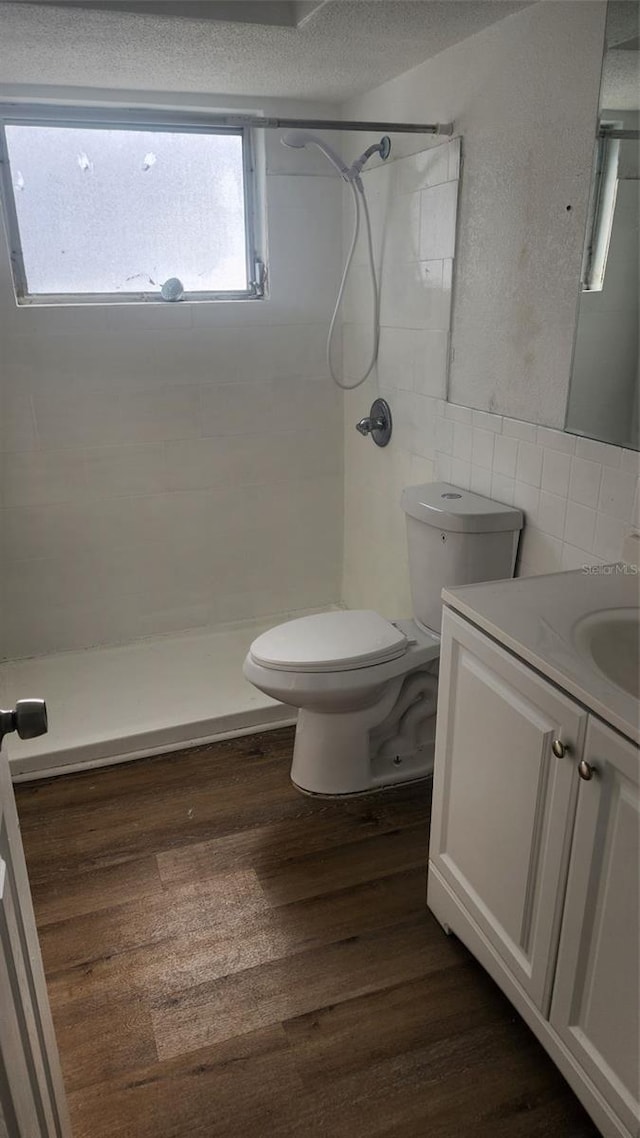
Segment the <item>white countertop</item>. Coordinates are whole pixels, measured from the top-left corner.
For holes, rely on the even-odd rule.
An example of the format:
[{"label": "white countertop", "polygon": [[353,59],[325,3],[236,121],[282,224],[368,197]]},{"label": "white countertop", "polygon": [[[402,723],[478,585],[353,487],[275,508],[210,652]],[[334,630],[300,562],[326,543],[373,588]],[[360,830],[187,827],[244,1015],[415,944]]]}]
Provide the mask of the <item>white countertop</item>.
[{"label": "white countertop", "polygon": [[582,570],[446,589],[442,593],[444,603],[465,617],[551,680],[624,735],[640,743],[640,702],[608,680],[595,666],[588,655],[574,645],[573,632],[578,621],[598,610],[639,607],[640,603],[640,577],[627,566],[617,565],[586,572]]}]

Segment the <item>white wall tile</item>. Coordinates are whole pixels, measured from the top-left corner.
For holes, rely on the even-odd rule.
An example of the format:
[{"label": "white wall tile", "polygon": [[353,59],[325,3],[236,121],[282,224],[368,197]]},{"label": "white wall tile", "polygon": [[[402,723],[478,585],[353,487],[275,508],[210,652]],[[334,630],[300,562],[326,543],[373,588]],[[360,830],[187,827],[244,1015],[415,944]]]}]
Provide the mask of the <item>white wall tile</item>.
[{"label": "white wall tile", "polygon": [[456,180],[460,178],[461,156],[461,138],[457,138],[452,140],[450,145],[447,148],[449,153],[448,176],[450,180]]},{"label": "white wall tile", "polygon": [[[165,450],[162,443],[143,446],[109,447],[89,449],[84,452],[86,496],[95,499],[116,496],[124,496],[157,493],[167,488],[165,465]],[[195,440],[191,440],[184,445],[192,446]]]},{"label": "white wall tile", "polygon": [[491,481],[491,497],[497,501],[509,505],[513,505],[514,501],[515,485],[515,480],[498,473],[493,473]]},{"label": "white wall tile", "polygon": [[472,424],[473,416],[472,409],[459,405],[447,402],[445,410],[445,416],[454,421],[468,424]]},{"label": "white wall tile", "polygon": [[543,452],[543,464],[541,485],[543,490],[562,496],[566,498],[568,494],[571,470],[571,456],[559,450],[545,448]]},{"label": "white wall tile", "polygon": [[518,420],[505,417],[504,416],[502,426],[503,435],[516,438],[532,444],[537,443],[537,427],[533,424]]},{"label": "white wall tile", "polygon": [[[443,262],[439,260],[423,260],[416,262],[390,264],[385,267],[381,286],[380,313],[381,325],[399,328],[430,329],[447,330],[449,325],[448,299],[443,290]],[[365,299],[364,285],[358,294],[361,299],[359,319],[370,318],[370,308]]]},{"label": "white wall tile", "polygon": [[637,482],[634,504],[631,515],[631,525],[637,529],[640,528],[640,477]]},{"label": "white wall tile", "polygon": [[420,258],[427,261],[454,257],[455,247],[457,195],[458,183],[454,181],[434,186],[422,191],[421,196],[420,235]]},{"label": "white wall tile", "polygon": [[537,488],[525,483],[516,480],[514,487],[513,504],[522,510],[525,515],[525,519],[528,524],[535,525],[537,522],[540,492]]},{"label": "white wall tile", "polygon": [[470,489],[471,477],[471,463],[462,459],[454,456],[451,460],[451,480],[452,484],[463,489]]},{"label": "white wall tile", "polygon": [[493,469],[496,474],[505,476],[511,479],[515,479],[518,448],[518,442],[517,438],[503,435],[498,435],[495,440],[494,446]]},{"label": "white wall tile", "polygon": [[538,511],[538,525],[542,531],[556,538],[562,538],[564,533],[566,498],[541,490]]},{"label": "white wall tile", "polygon": [[622,452],[621,463],[623,470],[632,472],[640,476],[640,452],[633,450],[623,450]]},{"label": "white wall tile", "polygon": [[[35,422],[31,398],[25,391],[11,389],[3,390],[0,383],[0,453],[13,453],[35,449],[38,444]],[[3,347],[3,352],[10,350],[10,346],[5,343]],[[6,378],[4,383],[8,385]]]},{"label": "white wall tile", "polygon": [[575,445],[576,441],[575,437],[565,432],[544,427],[537,427],[537,441],[539,445],[549,449],[571,454],[575,451]]},{"label": "white wall tile", "polygon": [[85,464],[83,451],[32,451],[3,456],[1,468],[0,483],[2,490],[2,502],[5,506],[42,505],[75,500],[85,494]]},{"label": "white wall tile", "polygon": [[414,359],[413,374],[413,383],[414,391],[421,394],[436,398],[442,398],[446,397],[449,339],[448,332],[443,330],[428,330],[419,334],[418,351]]},{"label": "white wall tile", "polygon": [[519,550],[519,560],[528,568],[529,572],[538,573],[547,573],[556,571],[561,564],[563,543],[558,539],[546,533],[532,525],[526,525],[522,534]]},{"label": "white wall tile", "polygon": [[598,506],[599,511],[624,521],[629,518],[633,505],[636,488],[636,474],[606,466],[603,469]]},{"label": "white wall tile", "polygon": [[417,261],[422,259],[420,249],[420,228],[421,196],[419,192],[405,193],[396,192],[390,198],[385,219],[384,235],[381,244],[385,269],[392,263],[404,264],[408,261]]},{"label": "white wall tile", "polygon": [[[395,192],[401,194],[418,191],[437,184],[457,178],[458,174],[451,174],[449,154],[451,147],[449,143],[445,143],[399,160],[395,164]],[[367,192],[369,188],[367,183]]]},{"label": "white wall tile", "polygon": [[569,495],[572,501],[594,508],[598,505],[600,484],[602,476],[602,466],[598,463],[574,455],[571,461],[571,469],[569,491]]},{"label": "white wall tile", "polygon": [[479,427],[474,426],[472,432],[472,464],[479,466],[491,471],[493,463],[494,441],[496,437],[494,433]]},{"label": "white wall tile", "polygon": [[543,451],[541,447],[521,440],[519,444],[516,471],[516,479],[529,485],[539,487],[541,483]]},{"label": "white wall tile", "polygon": [[473,435],[471,426],[460,422],[454,422],[453,447],[453,456],[470,462],[472,454],[472,441]]},{"label": "white wall tile", "polygon": [[622,555],[622,550],[626,529],[625,523],[620,519],[600,513],[598,513],[596,523],[593,552],[606,562],[620,559]]},{"label": "white wall tile", "polygon": [[576,454],[578,457],[602,464],[618,468],[621,464],[622,453],[621,448],[595,440],[586,438],[578,437],[576,441]]},{"label": "white wall tile", "polygon": [[435,449],[446,454],[451,454],[453,449],[453,442],[454,422],[438,414],[436,422],[435,445]]},{"label": "white wall tile", "polygon": [[308,429],[314,422],[336,423],[339,409],[338,393],[334,387],[325,381],[302,382],[288,379],[271,381],[202,386],[200,396],[200,433],[204,436],[257,434]]},{"label": "white wall tile", "polygon": [[596,515],[595,510],[572,501],[568,501],[566,511],[564,534],[564,540],[573,546],[583,550],[592,550],[595,535]]},{"label": "white wall tile", "polygon": [[600,563],[594,555],[573,546],[567,543],[563,543],[561,566],[562,570],[569,571],[591,566]]},{"label": "white wall tile", "polygon": [[439,452],[436,455],[436,476],[438,481],[452,483],[452,459],[450,455]]},{"label": "white wall tile", "polygon": [[502,417],[488,412],[474,410],[472,414],[473,425],[498,434],[502,431]]},{"label": "white wall tile", "polygon": [[491,480],[492,478],[490,469],[472,464],[471,468],[470,489],[479,494],[490,497],[491,493]]}]

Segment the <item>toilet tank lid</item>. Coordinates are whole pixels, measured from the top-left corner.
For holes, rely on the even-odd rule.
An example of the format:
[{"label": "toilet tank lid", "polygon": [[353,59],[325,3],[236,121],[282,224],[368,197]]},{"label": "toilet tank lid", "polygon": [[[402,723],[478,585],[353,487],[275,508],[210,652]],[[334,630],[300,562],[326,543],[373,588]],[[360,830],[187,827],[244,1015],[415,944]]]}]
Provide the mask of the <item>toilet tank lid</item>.
[{"label": "toilet tank lid", "polygon": [[402,492],[401,503],[406,514],[422,522],[445,531],[469,533],[508,531],[521,530],[523,523],[523,516],[520,510],[447,483],[429,483],[405,488]]}]

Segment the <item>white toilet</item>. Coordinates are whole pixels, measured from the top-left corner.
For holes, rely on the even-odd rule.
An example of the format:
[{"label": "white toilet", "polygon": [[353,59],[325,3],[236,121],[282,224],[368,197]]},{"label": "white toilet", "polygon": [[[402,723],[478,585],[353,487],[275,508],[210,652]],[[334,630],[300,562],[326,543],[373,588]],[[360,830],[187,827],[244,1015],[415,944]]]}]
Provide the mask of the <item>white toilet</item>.
[{"label": "white toilet", "polygon": [[512,577],[522,519],[521,511],[445,483],[433,483],[404,489],[401,502],[407,517],[409,567],[414,620],[389,621],[373,611],[338,611],[300,618],[273,628],[255,639],[244,662],[244,674],[257,688],[281,702],[299,708],[291,776],[296,787],[308,793],[333,796],[362,793],[432,773],[443,587]]}]

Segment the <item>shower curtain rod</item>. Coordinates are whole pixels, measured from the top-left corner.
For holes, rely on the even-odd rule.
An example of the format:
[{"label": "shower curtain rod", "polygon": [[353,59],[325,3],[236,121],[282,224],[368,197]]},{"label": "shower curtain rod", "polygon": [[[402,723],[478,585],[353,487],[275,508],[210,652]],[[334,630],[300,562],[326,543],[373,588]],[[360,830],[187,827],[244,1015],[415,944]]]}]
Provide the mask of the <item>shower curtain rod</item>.
[{"label": "shower curtain rod", "polygon": [[441,135],[450,136],[453,132],[453,123],[437,124],[428,124],[399,122],[361,121],[284,118],[277,118],[265,116],[235,115],[214,115],[209,119],[222,126],[233,127],[250,127],[260,129],[293,129],[300,128],[310,130],[337,131],[364,131],[375,133],[391,134],[396,133]]}]

